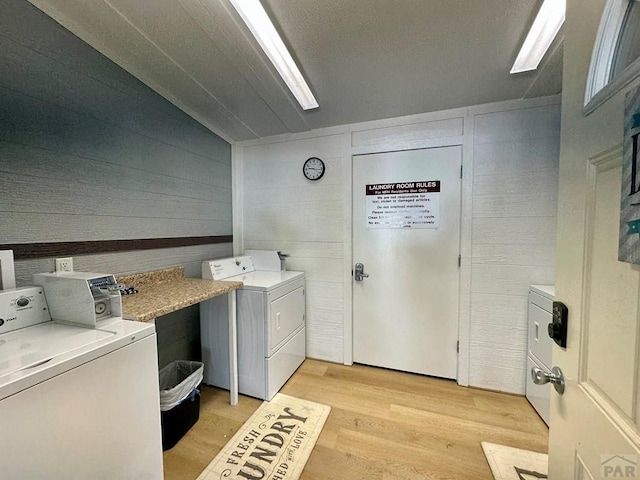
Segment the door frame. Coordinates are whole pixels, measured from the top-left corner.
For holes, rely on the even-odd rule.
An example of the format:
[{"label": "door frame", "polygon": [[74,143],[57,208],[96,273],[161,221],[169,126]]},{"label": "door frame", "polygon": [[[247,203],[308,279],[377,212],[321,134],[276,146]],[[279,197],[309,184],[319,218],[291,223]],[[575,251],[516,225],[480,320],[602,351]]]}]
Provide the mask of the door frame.
[{"label": "door frame", "polygon": [[[469,385],[470,318],[471,308],[471,240],[473,161],[474,127],[474,115],[496,111],[511,110],[495,104],[467,109],[467,108],[414,116],[414,122],[408,122],[408,117],[351,125],[349,131],[343,138],[343,152],[349,163],[343,178],[344,184],[344,270],[343,275],[345,288],[344,303],[344,325],[343,329],[344,341],[344,365],[353,365],[353,342],[354,334],[353,311],[353,288],[352,271],[354,258],[353,251],[353,171],[354,157],[358,155],[376,154],[458,146],[462,149],[461,209],[460,222],[460,245],[461,263],[459,275],[458,339],[459,345],[457,368],[457,384],[465,386]],[[375,138],[372,143],[369,136],[359,145],[357,138],[360,133],[371,132],[375,125]],[[420,117],[421,123],[415,123],[416,117]]]}]

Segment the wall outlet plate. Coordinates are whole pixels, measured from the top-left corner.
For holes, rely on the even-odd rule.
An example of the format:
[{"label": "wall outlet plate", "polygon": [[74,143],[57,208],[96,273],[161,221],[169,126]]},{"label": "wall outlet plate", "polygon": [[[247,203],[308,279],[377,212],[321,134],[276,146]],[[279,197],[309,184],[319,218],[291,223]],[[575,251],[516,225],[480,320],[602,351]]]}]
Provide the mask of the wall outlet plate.
[{"label": "wall outlet plate", "polygon": [[73,261],[72,257],[68,257],[64,258],[56,258],[55,261],[55,271],[58,272],[73,272]]}]

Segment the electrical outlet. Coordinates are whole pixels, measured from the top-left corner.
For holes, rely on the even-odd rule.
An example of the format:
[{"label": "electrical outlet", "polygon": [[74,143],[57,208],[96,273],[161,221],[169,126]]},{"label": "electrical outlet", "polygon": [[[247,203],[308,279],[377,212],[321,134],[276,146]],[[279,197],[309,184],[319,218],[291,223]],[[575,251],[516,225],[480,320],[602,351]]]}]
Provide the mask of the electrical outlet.
[{"label": "electrical outlet", "polygon": [[72,257],[68,257],[64,258],[56,258],[55,261],[55,268],[56,272],[73,272],[73,261]]}]

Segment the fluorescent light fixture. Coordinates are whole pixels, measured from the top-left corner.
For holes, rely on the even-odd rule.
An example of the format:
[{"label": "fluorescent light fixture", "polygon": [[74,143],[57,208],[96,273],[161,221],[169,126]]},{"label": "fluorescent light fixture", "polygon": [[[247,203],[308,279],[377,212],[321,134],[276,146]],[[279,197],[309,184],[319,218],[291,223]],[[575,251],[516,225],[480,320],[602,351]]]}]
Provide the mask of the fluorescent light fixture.
[{"label": "fluorescent light fixture", "polygon": [[293,94],[301,106],[303,110],[313,109],[319,106],[310,89],[259,0],[229,0],[238,12]]},{"label": "fluorescent light fixture", "polygon": [[510,72],[512,74],[538,69],[537,68],[561,27],[565,19],[566,4],[566,0],[544,0],[544,1],[526,38]]}]

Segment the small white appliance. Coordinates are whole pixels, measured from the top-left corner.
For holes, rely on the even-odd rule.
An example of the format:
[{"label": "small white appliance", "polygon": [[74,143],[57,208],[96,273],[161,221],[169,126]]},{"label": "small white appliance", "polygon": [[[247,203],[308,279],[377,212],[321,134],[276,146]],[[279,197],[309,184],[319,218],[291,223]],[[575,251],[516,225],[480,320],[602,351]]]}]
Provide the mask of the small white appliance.
[{"label": "small white appliance", "polygon": [[119,286],[112,275],[78,272],[60,272],[58,273],[42,273],[33,275],[34,283],[44,287],[51,316],[54,321],[76,324],[92,328],[96,328],[101,320],[112,318],[122,318],[122,304]]},{"label": "small white appliance", "polygon": [[[238,361],[239,393],[269,401],[304,361],[306,354],[305,321],[305,278],[303,272],[282,271],[278,252],[274,252],[278,271],[257,270],[250,256],[243,256],[207,261],[202,264],[202,277],[206,279],[240,281],[245,285],[237,291]],[[227,389],[229,388],[228,303],[224,298],[217,297],[200,303],[202,356],[205,383]]]},{"label": "small white appliance", "polygon": [[0,424],[4,433],[0,437],[0,470],[3,478],[96,479],[133,478],[162,478],[163,474],[155,326],[121,319],[121,297],[112,289],[116,282],[113,275],[74,273],[35,275],[37,286],[0,291]]},{"label": "small white appliance", "polygon": [[536,367],[541,369],[546,373],[551,373],[552,357],[552,346],[554,342],[548,335],[548,324],[552,322],[552,309],[555,292],[554,285],[531,285],[529,293],[528,316],[528,344],[527,367],[526,397],[547,425],[549,424],[550,404],[552,384],[535,385],[530,372]]}]

